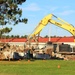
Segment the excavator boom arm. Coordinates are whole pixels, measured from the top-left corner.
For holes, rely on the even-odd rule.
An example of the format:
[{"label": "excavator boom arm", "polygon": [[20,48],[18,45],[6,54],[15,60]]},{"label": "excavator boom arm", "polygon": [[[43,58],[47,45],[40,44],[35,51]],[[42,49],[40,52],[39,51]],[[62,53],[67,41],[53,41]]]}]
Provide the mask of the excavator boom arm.
[{"label": "excavator boom arm", "polygon": [[75,35],[75,28],[71,25],[70,25],[63,23],[57,22],[54,20],[49,20],[50,23],[55,25],[66,30],[72,34],[74,37]]},{"label": "excavator boom arm", "polygon": [[[52,14],[50,14],[48,15],[41,20],[41,21],[36,28],[35,28],[33,33],[29,35],[29,39],[31,37],[33,37],[40,33],[43,28],[49,23],[53,24],[68,31],[69,32],[74,36],[75,36],[75,27],[67,22],[63,20],[60,18],[59,18]],[[60,21],[58,22],[56,22],[58,21],[51,19],[54,17]]]}]

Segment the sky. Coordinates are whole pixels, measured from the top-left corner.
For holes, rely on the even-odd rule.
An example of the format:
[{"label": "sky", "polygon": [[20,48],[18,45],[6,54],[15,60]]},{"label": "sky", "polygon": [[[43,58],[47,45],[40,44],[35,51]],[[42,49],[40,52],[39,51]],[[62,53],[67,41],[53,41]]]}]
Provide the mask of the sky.
[{"label": "sky", "polygon": [[[21,35],[19,36],[26,35],[30,35],[33,31],[35,28],[44,17],[50,14],[53,14],[57,16],[58,17],[59,17],[65,21],[71,24],[75,27],[75,0],[26,0],[25,4],[24,2],[21,6],[19,6],[22,10],[22,18],[26,18],[28,19],[28,23],[27,24],[21,23],[20,23],[17,25],[16,26],[8,25],[9,27],[13,27],[13,30],[8,34],[11,35]],[[45,28],[44,27],[40,34],[40,36],[44,36],[48,35],[53,36],[72,36],[72,34],[71,34],[67,31],[61,28],[56,26],[57,25],[53,25],[49,23]]]}]

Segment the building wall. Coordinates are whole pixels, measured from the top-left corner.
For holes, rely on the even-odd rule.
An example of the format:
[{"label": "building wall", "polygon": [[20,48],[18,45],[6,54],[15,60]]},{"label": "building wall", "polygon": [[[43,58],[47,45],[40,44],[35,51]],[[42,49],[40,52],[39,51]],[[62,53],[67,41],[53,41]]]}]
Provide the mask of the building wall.
[{"label": "building wall", "polygon": [[[25,42],[7,42],[11,45],[15,45],[24,46],[25,44]],[[75,46],[75,42],[64,42],[62,43],[71,45],[71,47],[74,47]],[[40,48],[44,48],[42,47],[46,46],[46,43],[39,43],[38,46]],[[36,45],[36,43],[32,42],[34,43],[30,43],[32,44],[30,45],[35,47]],[[60,44],[63,42],[58,42]]]}]

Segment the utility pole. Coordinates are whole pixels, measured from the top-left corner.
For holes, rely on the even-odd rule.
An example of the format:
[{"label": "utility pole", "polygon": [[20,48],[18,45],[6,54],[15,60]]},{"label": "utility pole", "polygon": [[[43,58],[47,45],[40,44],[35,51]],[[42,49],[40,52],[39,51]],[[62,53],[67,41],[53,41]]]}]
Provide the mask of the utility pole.
[{"label": "utility pole", "polygon": [[51,23],[49,26],[49,41],[51,41]]}]

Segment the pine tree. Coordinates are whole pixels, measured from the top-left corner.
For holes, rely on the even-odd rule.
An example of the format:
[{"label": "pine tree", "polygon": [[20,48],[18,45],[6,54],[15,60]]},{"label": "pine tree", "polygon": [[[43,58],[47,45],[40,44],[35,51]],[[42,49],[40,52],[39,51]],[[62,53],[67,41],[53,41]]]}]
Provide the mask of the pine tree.
[{"label": "pine tree", "polygon": [[[4,26],[3,25],[8,25],[6,24],[12,25],[16,25],[21,22],[26,24],[28,20],[27,18],[22,18],[21,20],[22,13],[22,9],[20,9],[18,5],[22,5],[22,3],[23,3],[27,0],[0,0],[0,25],[2,25],[2,28]],[[0,34],[1,36],[4,32],[5,33],[9,32],[13,29],[11,28],[5,27],[7,28],[3,28],[0,29]]]}]

